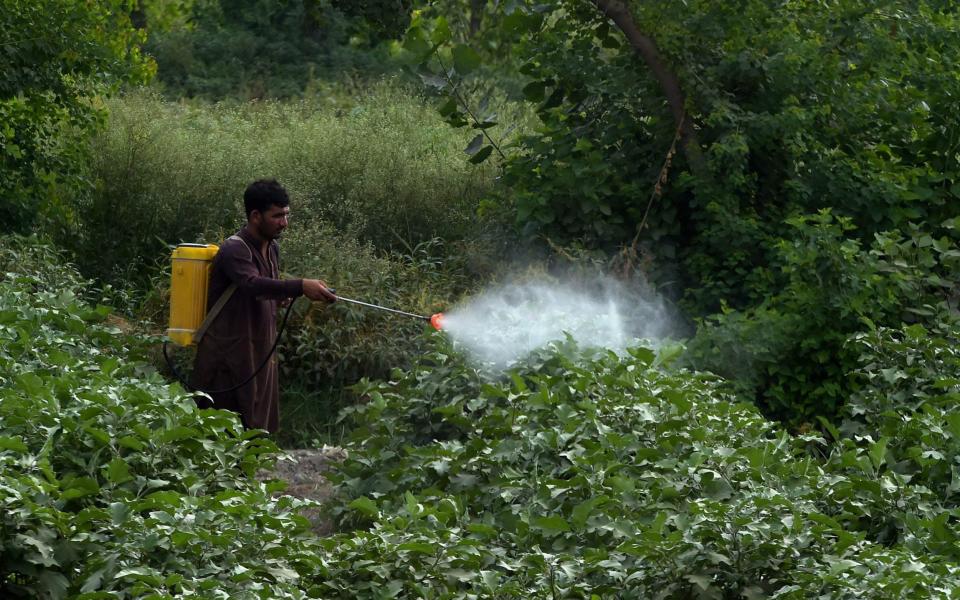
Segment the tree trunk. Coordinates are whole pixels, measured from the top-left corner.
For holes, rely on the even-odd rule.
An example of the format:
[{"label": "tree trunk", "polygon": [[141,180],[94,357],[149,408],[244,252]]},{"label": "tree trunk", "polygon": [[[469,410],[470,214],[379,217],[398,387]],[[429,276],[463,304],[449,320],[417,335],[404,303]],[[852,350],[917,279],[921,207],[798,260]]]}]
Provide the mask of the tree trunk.
[{"label": "tree trunk", "polygon": [[482,24],[483,12],[486,5],[486,0],[470,0],[470,8],[469,38],[474,38],[479,31]]},{"label": "tree trunk", "polygon": [[130,12],[130,19],[133,26],[138,29],[144,29],[148,26],[147,19],[147,14],[144,8],[142,0],[137,0],[134,4]]},{"label": "tree trunk", "polygon": [[656,45],[652,39],[640,31],[628,6],[620,0],[592,0],[598,9],[606,16],[613,21],[624,34],[631,45],[651,70],[665,95],[675,122],[681,133],[681,145],[688,160],[695,171],[700,171],[703,166],[703,159],[691,119],[686,116],[685,98],[677,75],[669,69],[660,56]]}]

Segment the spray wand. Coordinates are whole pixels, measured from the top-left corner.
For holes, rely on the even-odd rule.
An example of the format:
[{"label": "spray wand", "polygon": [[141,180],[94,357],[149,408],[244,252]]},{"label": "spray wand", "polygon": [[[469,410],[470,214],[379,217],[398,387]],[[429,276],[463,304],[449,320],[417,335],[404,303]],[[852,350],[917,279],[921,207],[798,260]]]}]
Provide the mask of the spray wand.
[{"label": "spray wand", "polygon": [[[438,331],[442,329],[444,316],[443,313],[437,313],[431,316],[420,315],[399,310],[378,305],[348,298],[337,295],[338,301],[342,301],[358,305],[385,311],[409,317],[427,321]],[[330,292],[336,294],[335,289],[329,289]]]}]

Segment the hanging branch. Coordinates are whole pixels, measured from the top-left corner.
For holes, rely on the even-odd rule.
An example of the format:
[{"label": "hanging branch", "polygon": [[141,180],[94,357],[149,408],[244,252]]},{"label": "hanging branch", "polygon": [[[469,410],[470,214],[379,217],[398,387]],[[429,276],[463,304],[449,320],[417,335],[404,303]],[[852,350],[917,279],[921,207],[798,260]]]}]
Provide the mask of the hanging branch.
[{"label": "hanging branch", "polygon": [[690,120],[685,118],[685,104],[686,100],[677,75],[669,69],[662,59],[654,40],[640,31],[627,5],[620,0],[589,0],[623,32],[631,46],[645,62],[652,72],[654,77],[659,84],[668,102],[671,112],[681,134],[682,147],[693,169],[698,172],[704,172],[705,166],[695,131]]},{"label": "hanging branch", "polygon": [[681,138],[685,118],[682,117],[677,127],[670,147],[666,155],[654,186],[643,216],[636,229],[635,235],[630,245],[621,252],[624,262],[623,274],[625,275],[633,268],[633,264],[637,256],[637,246],[642,232],[645,226],[654,201],[662,196],[663,186],[667,183],[669,170],[679,142]]}]

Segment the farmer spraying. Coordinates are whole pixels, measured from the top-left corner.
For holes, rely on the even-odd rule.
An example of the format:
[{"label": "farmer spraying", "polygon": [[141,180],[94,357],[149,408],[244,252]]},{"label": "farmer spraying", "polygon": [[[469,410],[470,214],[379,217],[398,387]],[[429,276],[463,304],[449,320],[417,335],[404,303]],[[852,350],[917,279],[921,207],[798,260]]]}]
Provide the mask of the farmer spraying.
[{"label": "farmer spraying", "polygon": [[208,392],[210,398],[197,399],[200,406],[231,410],[238,413],[245,427],[264,429],[272,433],[279,428],[279,392],[277,360],[273,352],[276,336],[277,308],[302,295],[314,301],[335,302],[337,298],[321,279],[279,279],[279,246],[277,241],[288,224],[289,198],[283,186],[273,179],[253,181],[245,190],[244,201],[247,223],[241,230],[224,242],[214,257],[210,276],[207,309],[218,308],[217,314],[200,337],[190,387]]}]

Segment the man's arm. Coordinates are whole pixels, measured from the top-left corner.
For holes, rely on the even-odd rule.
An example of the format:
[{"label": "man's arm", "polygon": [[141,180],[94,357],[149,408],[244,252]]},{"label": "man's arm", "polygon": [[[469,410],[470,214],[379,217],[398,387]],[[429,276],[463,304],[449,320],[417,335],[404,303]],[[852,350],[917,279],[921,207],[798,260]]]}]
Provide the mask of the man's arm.
[{"label": "man's arm", "polygon": [[325,282],[314,279],[293,279],[281,280],[261,276],[253,261],[252,252],[245,242],[239,241],[221,247],[220,255],[221,267],[228,278],[247,294],[257,297],[295,298],[305,294],[310,300],[317,301],[336,302],[336,296],[328,290]]},{"label": "man's arm", "polygon": [[267,297],[290,298],[298,297],[304,293],[303,280],[299,279],[280,280],[261,276],[254,262],[251,249],[241,240],[233,243],[226,243],[220,248],[219,261],[224,274],[246,294],[256,297]]}]

